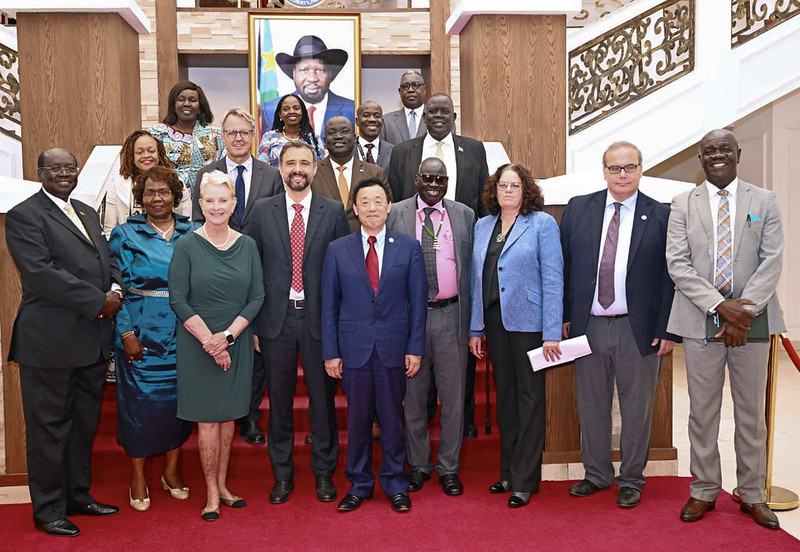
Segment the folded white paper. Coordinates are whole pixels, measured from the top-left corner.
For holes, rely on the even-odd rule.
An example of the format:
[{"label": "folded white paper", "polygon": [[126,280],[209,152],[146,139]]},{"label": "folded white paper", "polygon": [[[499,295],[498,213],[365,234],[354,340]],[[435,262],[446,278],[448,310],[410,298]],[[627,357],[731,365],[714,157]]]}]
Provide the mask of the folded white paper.
[{"label": "folded white paper", "polygon": [[570,362],[577,358],[591,354],[591,350],[585,334],[577,337],[564,340],[560,342],[561,358],[553,361],[546,361],[543,352],[543,348],[538,348],[527,352],[527,354],[533,370],[538,371],[542,369]]}]

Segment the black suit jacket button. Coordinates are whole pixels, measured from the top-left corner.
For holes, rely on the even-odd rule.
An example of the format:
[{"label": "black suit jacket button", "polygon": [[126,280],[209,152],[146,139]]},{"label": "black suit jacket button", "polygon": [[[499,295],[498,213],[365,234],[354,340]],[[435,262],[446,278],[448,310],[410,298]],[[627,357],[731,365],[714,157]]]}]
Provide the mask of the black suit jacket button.
[{"label": "black suit jacket button", "polygon": [[504,292],[505,290],[504,286],[503,288],[502,286],[500,289],[501,292]]},{"label": "black suit jacket button", "polygon": [[503,269],[502,265],[501,267],[498,267],[498,271],[502,271]]}]

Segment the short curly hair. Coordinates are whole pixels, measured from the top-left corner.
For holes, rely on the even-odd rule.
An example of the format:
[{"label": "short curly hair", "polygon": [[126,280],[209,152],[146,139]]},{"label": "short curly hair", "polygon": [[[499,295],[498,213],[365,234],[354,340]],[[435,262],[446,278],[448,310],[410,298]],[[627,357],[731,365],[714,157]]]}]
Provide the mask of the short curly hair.
[{"label": "short curly hair", "polygon": [[173,196],[173,209],[179,206],[183,197],[184,190],[184,186],[177,173],[172,169],[166,166],[160,165],[156,165],[140,174],[136,179],[132,187],[132,194],[137,205],[143,206],[143,195],[146,181],[149,179],[167,184],[171,191]]},{"label": "short curly hair", "polygon": [[120,156],[120,165],[119,174],[124,178],[136,179],[139,173],[139,169],[134,165],[134,150],[136,141],[141,137],[146,136],[155,140],[158,154],[158,164],[168,167],[172,167],[173,165],[167,154],[162,142],[151,135],[148,131],[142,130],[136,130],[129,135],[125,140],[121,149]]},{"label": "short curly hair", "polygon": [[541,190],[535,181],[529,170],[520,165],[512,163],[508,163],[499,167],[488,179],[482,199],[487,209],[493,216],[500,212],[500,207],[497,198],[497,185],[502,174],[508,170],[514,171],[519,177],[522,182],[522,190],[523,196],[520,208],[520,214],[526,215],[536,211],[544,211],[544,198]]}]

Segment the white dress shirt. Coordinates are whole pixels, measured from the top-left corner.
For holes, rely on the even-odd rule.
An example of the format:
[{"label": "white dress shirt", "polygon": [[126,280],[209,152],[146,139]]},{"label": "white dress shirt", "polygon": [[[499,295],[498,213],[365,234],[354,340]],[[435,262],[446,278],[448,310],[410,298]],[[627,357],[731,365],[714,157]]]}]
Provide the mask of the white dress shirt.
[{"label": "white dress shirt", "polygon": [[[382,269],[384,248],[386,235],[386,228],[385,224],[383,228],[376,236],[376,241],[375,246],[378,262],[378,271],[380,276]],[[369,250],[368,235],[363,228],[360,229],[365,261],[366,263],[366,256]]]},{"label": "white dress shirt", "polygon": [[[595,316],[608,316],[623,315],[628,313],[626,290],[627,268],[638,191],[633,196],[621,202],[619,231],[614,268],[614,287],[615,299],[608,309],[604,309],[598,302],[599,269],[600,261],[598,263],[591,314]],[[603,227],[600,242],[599,259],[601,259],[609,225],[615,211],[614,203],[618,201],[607,191],[606,204],[604,212]]]},{"label": "white dress shirt", "polygon": [[[304,234],[307,233],[308,221],[308,217],[310,209],[312,191],[309,189],[307,194],[299,203],[303,206],[302,213],[304,228]],[[290,250],[291,248],[291,228],[296,212],[293,206],[295,203],[288,195],[284,194],[287,212],[290,241]],[[289,300],[304,300],[304,291],[297,291],[290,286]],[[306,240],[310,238],[306,235]]]},{"label": "white dress shirt", "polygon": [[[248,156],[247,160],[243,163],[241,165],[245,167],[243,174],[245,195],[244,202],[247,206],[247,200],[249,199],[252,176],[252,168],[253,164],[252,160],[252,156]],[[226,155],[226,160],[227,174],[231,175],[235,183],[238,172],[237,168],[239,164],[234,162],[228,157]]]},{"label": "white dress shirt", "polygon": [[[456,196],[457,167],[454,142],[452,133],[448,133],[441,141],[444,161],[449,179],[448,188],[444,198],[454,201]],[[436,157],[435,153],[437,148],[437,140],[432,137],[428,134],[426,134],[423,142],[422,157],[423,162],[426,158]]]}]

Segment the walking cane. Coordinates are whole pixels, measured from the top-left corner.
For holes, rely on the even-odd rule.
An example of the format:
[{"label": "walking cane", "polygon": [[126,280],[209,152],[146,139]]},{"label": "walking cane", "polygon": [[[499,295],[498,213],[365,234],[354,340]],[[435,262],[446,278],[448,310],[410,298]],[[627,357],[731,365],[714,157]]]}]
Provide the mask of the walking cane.
[{"label": "walking cane", "polygon": [[[798,494],[788,489],[772,485],[775,409],[777,385],[778,353],[779,343],[782,342],[795,366],[800,370],[800,360],[789,339],[782,334],[775,334],[770,336],[770,345],[768,365],[768,374],[766,390],[766,404],[765,413],[767,430],[766,485],[766,504],[772,510],[783,511],[797,508],[799,503]],[[740,498],[736,489],[734,489],[732,495],[735,501],[739,502]]]}]

